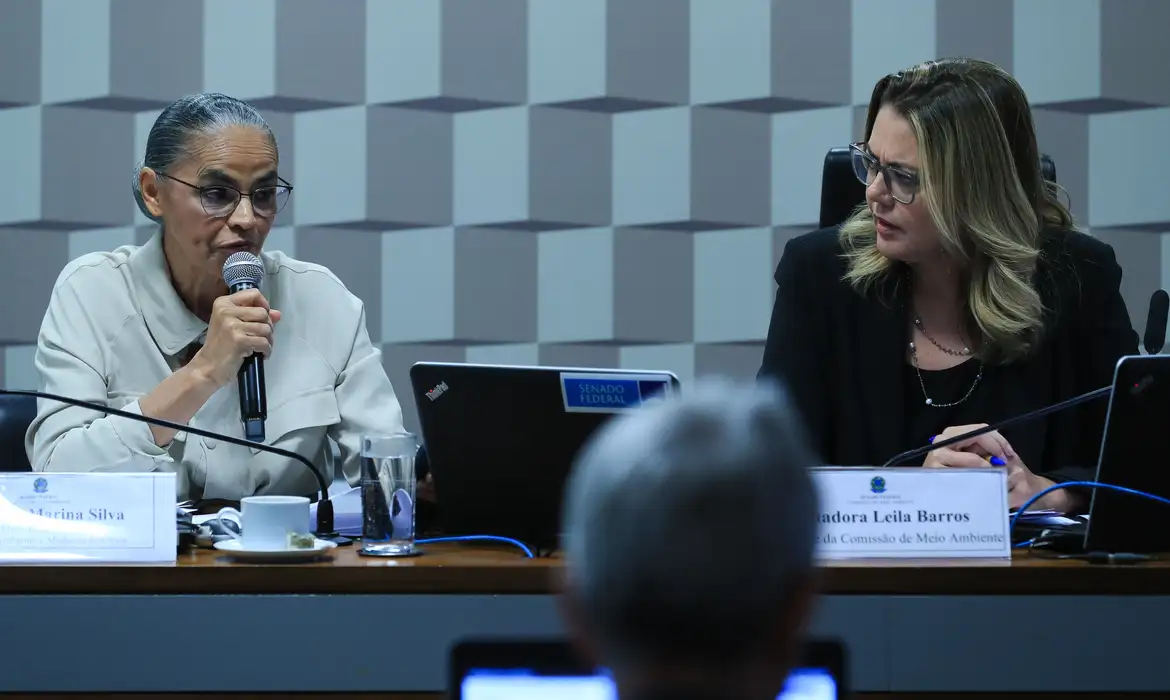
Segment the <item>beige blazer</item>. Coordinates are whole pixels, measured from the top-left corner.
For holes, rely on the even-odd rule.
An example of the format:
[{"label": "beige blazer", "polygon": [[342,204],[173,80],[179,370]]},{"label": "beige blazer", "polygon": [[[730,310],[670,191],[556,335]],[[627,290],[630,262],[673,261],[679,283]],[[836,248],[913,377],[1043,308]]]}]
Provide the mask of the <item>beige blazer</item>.
[{"label": "beige blazer", "polygon": [[[268,415],[265,434],[269,444],[307,456],[331,481],[334,467],[327,437],[338,443],[344,475],[351,484],[358,482],[361,435],[403,430],[401,407],[367,331],[364,306],[328,269],[275,252],[262,254],[267,273],[260,289],[282,317],[275,329],[272,355],[265,362]],[[124,246],[112,252],[88,254],[69,263],[57,279],[40,331],[35,359],[42,390],[139,413],[138,401],[178,367],[185,349],[204,335],[207,325],[185,307],[171,284],[159,233],[142,246]],[[148,424],[40,399],[37,416],[26,434],[26,449],[35,471],[64,472],[147,470],[176,472],[178,499],[235,499],[254,494],[311,495],[317,483],[301,464],[257,450],[181,433],[167,447],[156,446]],[[235,382],[220,389],[189,421],[192,426],[243,438],[238,392]]]}]

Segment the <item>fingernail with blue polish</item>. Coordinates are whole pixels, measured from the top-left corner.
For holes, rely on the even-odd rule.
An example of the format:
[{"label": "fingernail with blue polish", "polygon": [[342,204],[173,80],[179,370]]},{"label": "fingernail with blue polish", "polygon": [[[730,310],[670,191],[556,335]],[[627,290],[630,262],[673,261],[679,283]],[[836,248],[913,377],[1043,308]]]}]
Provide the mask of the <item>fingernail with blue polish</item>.
[{"label": "fingernail with blue polish", "polygon": [[933,443],[937,437],[937,434],[936,436],[932,436],[929,440],[929,441],[932,445]]},{"label": "fingernail with blue polish", "polygon": [[993,456],[989,462],[994,466],[1005,466],[1006,462],[1001,458],[997,456]]}]

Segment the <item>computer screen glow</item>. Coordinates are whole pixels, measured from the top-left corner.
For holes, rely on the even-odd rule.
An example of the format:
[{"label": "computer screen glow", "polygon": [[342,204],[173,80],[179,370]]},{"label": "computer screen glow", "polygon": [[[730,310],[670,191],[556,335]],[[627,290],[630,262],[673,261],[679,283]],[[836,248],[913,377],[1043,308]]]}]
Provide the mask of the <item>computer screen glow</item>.
[{"label": "computer screen glow", "polygon": [[[491,669],[473,671],[464,678],[462,684],[462,697],[466,700],[546,700],[551,697],[560,700],[616,700],[616,687],[607,675],[581,676],[562,676],[540,675],[532,671]],[[831,674],[825,669],[800,669],[791,675],[777,700],[838,700],[837,685]]]}]

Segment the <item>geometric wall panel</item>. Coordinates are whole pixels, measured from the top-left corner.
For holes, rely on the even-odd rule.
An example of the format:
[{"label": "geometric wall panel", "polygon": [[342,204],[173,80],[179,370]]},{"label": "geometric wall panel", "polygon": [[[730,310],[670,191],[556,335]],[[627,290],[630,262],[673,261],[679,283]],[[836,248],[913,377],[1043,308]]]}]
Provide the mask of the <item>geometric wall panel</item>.
[{"label": "geometric wall panel", "polygon": [[[144,110],[164,107],[178,95],[198,92],[203,88],[204,22],[203,1],[167,3],[150,0],[111,0],[109,24],[109,63],[110,77],[108,94],[77,102],[87,106],[120,111]],[[240,64],[240,70],[246,70],[246,64]],[[217,44],[211,50],[221,50]]]},{"label": "geometric wall panel", "polygon": [[[773,300],[772,263],[773,232],[771,228],[756,228],[694,234],[694,313],[695,323],[694,340],[700,343],[749,342],[766,335]],[[725,273],[733,269],[737,273],[731,277]]]},{"label": "geometric wall panel", "polygon": [[[669,230],[620,228],[616,229],[591,229],[541,234],[538,249],[538,338],[541,342],[562,343],[600,342],[611,343],[631,343],[690,342],[693,335],[693,318],[691,299],[693,292],[693,246],[689,235]],[[647,270],[656,270],[656,274],[648,275]]]},{"label": "geometric wall panel", "polygon": [[30,70],[12,70],[17,66],[37,66],[41,56],[42,28],[42,11],[37,3],[12,3],[0,15],[0,60],[0,65],[6,68],[0,71],[0,109],[23,105],[37,104],[40,100],[41,90],[39,71]]},{"label": "geometric wall panel", "polygon": [[[1167,185],[1163,164],[1170,162],[1170,108],[1092,115],[1089,122],[1089,223],[1094,226],[1136,227],[1156,231],[1170,231],[1170,199],[1167,195]],[[1119,178],[1115,173],[1130,170],[1131,177]]]},{"label": "geometric wall panel", "polygon": [[[1084,225],[1092,224],[1090,217],[1090,115],[1035,106],[1033,113],[1041,152],[1049,155],[1054,162],[1058,184],[1063,191],[1061,198],[1070,209],[1074,217]],[[1130,182],[1132,178],[1120,178],[1125,182]]]},{"label": "geometric wall panel", "polygon": [[819,173],[827,150],[823,145],[835,139],[847,143],[861,137],[853,137],[853,110],[849,107],[831,107],[781,113],[771,117],[772,127],[770,162],[771,179],[769,196],[770,220],[776,225],[797,225],[813,227],[819,221],[820,183]]},{"label": "geometric wall panel", "polygon": [[976,56],[992,62],[1011,72],[1014,67],[1013,27],[1015,4],[1014,0],[981,0],[974,2],[967,0],[945,0],[936,4],[936,52],[938,56]]},{"label": "geometric wall panel", "polygon": [[46,106],[13,108],[0,111],[0,148],[6,155],[6,166],[0,190],[0,225],[46,230],[65,230],[128,225],[133,222],[133,202],[126,202],[133,169],[133,114],[89,110],[76,107]]},{"label": "geometric wall panel", "polygon": [[446,228],[390,232],[382,235],[383,323],[382,341],[418,343],[459,341],[469,343],[536,342],[536,312],[537,244],[534,236],[526,232],[469,228]]},{"label": "geometric wall panel", "polygon": [[1034,104],[1073,112],[1092,112],[1109,108],[1101,89],[1101,0],[1035,0],[1027,2],[1016,2],[1014,6],[1014,73]]},{"label": "geometric wall panel", "polygon": [[282,175],[297,188],[267,241],[270,248],[330,267],[365,304],[368,327],[402,399],[409,427],[415,425],[406,371],[417,360],[668,368],[687,380],[712,373],[748,377],[757,371],[774,295],[773,268],[787,241],[813,227],[819,216],[821,166],[827,149],[857,140],[875,79],[930,57],[969,55],[997,62],[1017,75],[1033,102],[1041,149],[1051,155],[1077,221],[1114,246],[1124,270],[1123,295],[1140,329],[1152,290],[1170,285],[1170,202],[1163,185],[1170,140],[1170,3],[1163,0],[817,0],[248,0],[23,0],[0,3],[0,217],[0,283],[23,300],[0,311],[0,340],[6,384],[35,383],[32,349],[52,283],[70,258],[148,239],[156,229],[133,205],[129,186],[158,110],[186,93],[220,91],[250,100],[263,111],[279,141]]},{"label": "geometric wall panel", "polygon": [[0,344],[35,344],[45,309],[45,304],[30,303],[34,298],[47,300],[58,276],[59,270],[45,274],[68,256],[69,236],[63,232],[11,229],[0,230],[0,297],[7,301],[0,305]]},{"label": "geometric wall panel", "polygon": [[1170,251],[1170,236],[1155,234],[1146,231],[1115,228],[1111,229],[1092,229],[1093,235],[1113,246],[1119,264],[1123,270],[1121,287],[1123,296],[1127,299],[1132,321],[1139,334],[1144,332],[1147,319],[1150,297],[1154,290],[1168,287],[1164,272],[1167,255]]},{"label": "geometric wall panel", "polygon": [[865,0],[852,0],[852,103],[859,105],[868,103],[875,82],[885,74],[905,68],[922,61],[940,57],[936,43],[937,21],[937,7],[934,0],[886,0],[876,3]]},{"label": "geometric wall panel", "polygon": [[1170,81],[1155,78],[1149,71],[1153,67],[1170,65],[1170,42],[1166,42],[1166,27],[1170,26],[1170,4],[1161,0],[1130,0],[1126,2],[1101,2],[1101,31],[1100,46],[1102,92],[1122,104],[1160,106],[1170,106]]}]

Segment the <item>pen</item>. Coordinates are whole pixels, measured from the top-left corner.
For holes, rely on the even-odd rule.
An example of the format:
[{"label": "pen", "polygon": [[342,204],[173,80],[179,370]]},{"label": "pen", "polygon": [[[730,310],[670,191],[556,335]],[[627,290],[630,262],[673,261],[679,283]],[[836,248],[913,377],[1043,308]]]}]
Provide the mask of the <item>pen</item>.
[{"label": "pen", "polygon": [[[990,464],[994,466],[1005,466],[1006,462],[1001,458],[997,456],[992,456],[990,459]],[[932,444],[937,437],[937,435],[931,437],[929,441]]]}]

